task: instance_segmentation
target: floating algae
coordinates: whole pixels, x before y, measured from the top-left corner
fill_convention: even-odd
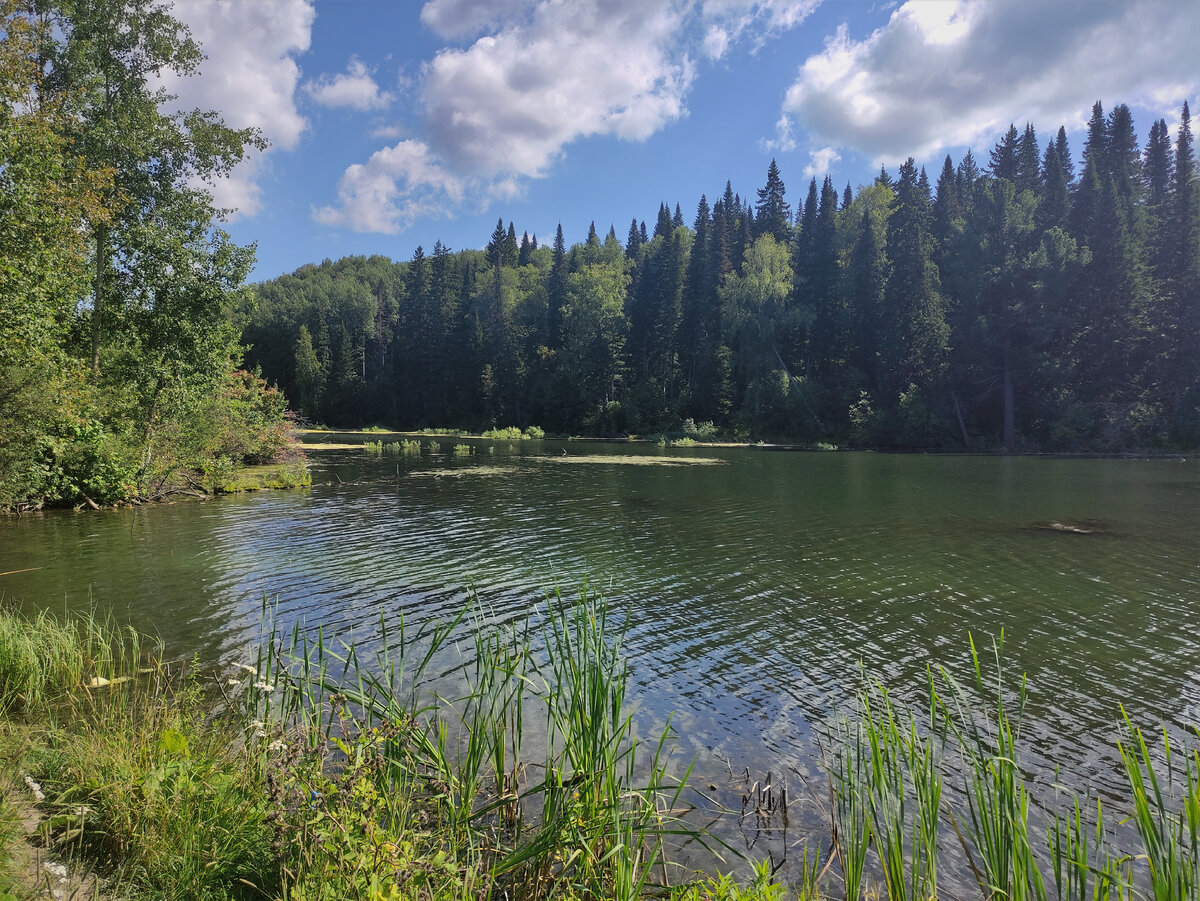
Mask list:
[[[457,478],[467,476],[488,476],[505,474],[514,472],[517,468],[509,466],[495,466],[482,465],[473,466],[417,471],[408,474],[410,478],[431,478],[435,479],[448,478]]]
[[[616,455],[585,454],[581,455],[541,456],[533,459],[544,462],[578,464],[601,464],[651,466],[695,466],[723,464],[725,461],[716,458],[696,457],[633,455]]]

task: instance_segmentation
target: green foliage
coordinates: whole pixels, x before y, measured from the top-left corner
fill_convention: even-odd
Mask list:
[[[518,440],[524,437],[520,428],[513,426],[502,428],[493,428],[486,430],[482,433],[482,437],[486,438],[495,439]]]
[[[181,473],[220,469],[223,460],[263,462],[289,445],[282,398],[248,375],[230,377],[240,353],[237,321],[251,298],[242,285],[252,263],[252,249],[237,247],[214,223],[219,212],[198,182],[229,171],[249,147],[262,146],[254,132],[227,129],[213,113],[164,114],[159,106],[170,98],[152,86],[157,75],[192,73],[201,55],[185,28],[149,0],[45,3],[32,12],[23,4],[4,0],[0,52],[0,326],[0,508],[33,507],[48,503],[106,503],[173,490]]]

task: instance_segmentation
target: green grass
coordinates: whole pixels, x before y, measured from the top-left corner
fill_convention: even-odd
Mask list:
[[[214,494],[239,493],[249,491],[287,489],[311,486],[311,475],[306,464],[302,462],[237,467],[232,469],[220,479],[214,480],[213,486]]]
[[[1192,899],[1200,895],[1200,751],[1123,722],[1117,747],[1129,787],[1125,801],[1108,809],[1063,795],[1058,809],[1035,805],[1021,763],[1024,682],[1004,676],[1001,637],[986,655],[971,642],[965,680],[931,667],[919,707],[910,707],[866,674],[854,705],[830,726],[822,746],[829,779],[829,849],[806,849],[789,887],[777,884],[765,862],[746,885],[720,875],[691,878],[667,858],[671,843],[712,841],[680,818],[690,767],[670,760],[671,729],[647,738],[634,729],[621,630],[600,598],[585,590],[574,600],[554,595],[529,619],[495,624],[472,608],[448,622],[383,631],[377,658],[317,633],[268,634],[252,663],[224,675],[165,666],[162,647],[112,623],[0,612],[0,723],[6,771],[32,774],[49,797],[41,806],[54,853],[99,867],[130,898],[447,899],[632,899],[668,896],[684,901],[778,901],[782,898],[921,901],[941,896],[946,869],[975,877],[979,899]],[[0,787],[0,898],[5,890],[4,864],[16,839],[10,800],[22,786],[15,775]],[[431,677],[457,658],[465,684],[452,698],[431,693]]]

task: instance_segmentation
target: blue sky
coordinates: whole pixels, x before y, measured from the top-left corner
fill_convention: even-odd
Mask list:
[[[378,253],[402,260],[439,239],[453,249],[483,247],[500,217],[548,242],[561,221],[568,243],[583,240],[590,220],[624,238],[632,216],[652,222],[660,201],[680,203],[690,224],[701,192],[713,199],[729,180],[745,198],[762,186],[770,159],[777,158],[793,208],[813,175],[831,174],[837,186],[867,184],[877,171],[913,155],[935,176],[947,151],[957,160],[968,145],[985,164],[988,150],[1011,122],[1033,121],[1043,142],[1065,123],[1077,156],[1092,102],[1131,104],[1142,141],[1153,118],[1163,116],[1173,128],[1185,98],[1195,106],[1200,84],[1195,38],[1200,32],[1200,3],[1159,0],[916,0],[901,4],[852,0],[370,0],[174,0],[175,11],[204,46],[208,59],[197,77],[167,82],[180,107],[217,108],[232,126],[256,125],[272,143],[214,188],[221,205],[239,208],[227,227],[240,243],[258,243],[257,280],[329,257]]]

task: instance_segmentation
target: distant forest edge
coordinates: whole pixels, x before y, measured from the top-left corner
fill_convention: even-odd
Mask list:
[[[255,286],[258,304],[244,331],[248,363],[281,387],[304,417],[342,426],[375,422],[406,428],[439,425],[540,425],[550,431],[603,436],[677,430],[683,420],[710,421],[726,434],[880,447],[1057,450],[1191,449],[1200,445],[1200,235],[1196,165],[1187,103],[1173,136],[1164,120],[1155,121],[1141,150],[1128,105],[1107,113],[1095,104],[1077,174],[1064,127],[1042,147],[1033,125],[1009,129],[982,167],[969,150],[957,164],[948,155],[935,183],[911,159],[856,192],[812,179],[794,217],[775,161],[753,203],[727,185],[717,201],[701,196],[689,227],[680,208],[662,204],[651,229],[634,218],[623,243],[612,227],[568,248],[560,226],[550,245],[499,221],[487,249],[454,252],[439,243],[398,264],[378,255],[327,261]]]

